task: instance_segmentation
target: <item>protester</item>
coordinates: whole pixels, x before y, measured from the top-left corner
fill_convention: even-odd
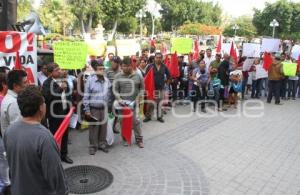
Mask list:
[[[98,64],[94,66],[95,73],[88,78],[86,82],[83,100],[84,109],[85,115],[87,120],[91,122],[89,126],[89,155],[95,155],[97,149],[101,150],[106,153],[110,152],[107,147],[106,134],[107,136],[107,111],[104,107],[111,104],[109,101],[111,98],[111,84],[109,80],[105,75],[105,68],[102,64]]]
[[[40,73],[39,71],[37,75],[38,79],[38,82],[39,86],[43,86],[44,81],[48,78],[47,65],[46,63],[42,63],[41,69]]]
[[[112,63],[110,68],[106,69],[105,74],[106,72],[106,77],[108,78],[111,83],[113,83],[114,80],[116,75],[119,73],[120,73],[121,69],[120,71],[121,60],[118,56],[114,56],[112,59],[111,63]]]
[[[155,89],[156,95],[155,100],[157,111],[157,120],[162,123],[164,123],[162,109],[162,105],[161,103],[163,99],[165,83],[170,81],[170,73],[168,69],[164,63],[163,65],[163,55],[160,53],[156,53],[155,56],[155,62],[152,64],[148,65],[148,67],[146,73],[147,74],[150,70],[152,67],[154,71],[154,77]],[[153,113],[154,107],[154,105],[148,102],[147,107],[147,113],[146,111],[144,122],[149,122]]]
[[[148,59],[145,57],[141,57],[143,58],[140,58],[138,65],[137,72],[141,77],[145,77],[147,68],[147,63]]]
[[[206,55],[204,59],[206,67],[206,71],[208,71],[209,67],[211,64],[215,59],[212,55],[212,51],[209,47],[207,50],[206,48]]]
[[[194,82],[192,90],[193,90],[193,96],[192,96],[194,108],[194,112],[196,112],[197,108],[198,101],[200,100],[201,102],[201,111],[205,113],[206,113],[205,106],[205,100],[207,96],[208,85],[210,81],[210,79],[209,74],[204,61],[201,61],[198,68],[194,69],[192,78]]]
[[[288,78],[288,99],[296,100],[297,87],[299,78],[297,74],[295,76],[291,77]]]
[[[113,85],[113,89],[116,99],[115,106],[118,111],[118,113],[122,112],[123,107],[128,107],[132,109],[133,115],[128,117],[133,117],[133,128],[137,145],[141,148],[144,148],[142,132],[141,128],[141,124],[138,112],[137,113],[139,102],[140,97],[144,95],[144,81],[142,77],[137,73],[133,71],[133,67],[131,63],[129,58],[124,58],[122,65],[122,72],[116,75],[115,81]],[[123,137],[124,144],[126,143]],[[125,116],[120,116],[123,117]]]
[[[109,53],[108,56],[108,60],[104,61],[104,65],[106,69],[112,68],[111,67],[114,55],[113,53]]]
[[[267,99],[267,103],[271,103],[272,98],[274,95],[275,99],[275,104],[277,105],[281,105],[280,102],[280,97],[281,81],[284,77],[282,73],[282,65],[280,57],[280,55],[275,55],[274,59],[273,57],[273,62],[270,66],[269,70],[268,71],[268,80],[269,78],[268,84],[268,88],[269,90]]]
[[[8,126],[12,124],[19,119],[20,115],[20,111],[17,102],[17,96],[27,85],[27,75],[25,71],[21,70],[13,70],[8,73],[7,78],[7,85],[8,89],[7,93],[4,97],[1,104],[1,114],[0,118],[1,124],[1,130],[2,136],[6,130]]]
[[[179,56],[178,59],[180,73],[179,82],[179,98],[182,99],[186,99],[188,96],[188,79],[189,81],[188,74],[188,66],[186,62],[184,62],[184,56]]]
[[[252,87],[251,98],[259,98],[261,93],[262,78],[261,80],[261,78],[257,78],[256,74],[256,70],[258,66],[261,66],[260,61],[260,59],[256,58],[254,61],[254,63],[250,69],[252,72]]]
[[[230,80],[229,95],[228,102],[229,106],[234,105],[234,108],[237,108],[238,100],[238,94],[242,92],[242,71],[237,69],[235,70],[230,72]]]
[[[59,153],[56,143],[51,134],[45,127],[40,124],[45,114],[46,110],[45,101],[38,87],[33,86],[29,86],[18,95],[17,101],[22,117],[22,119],[9,126],[4,135],[4,143],[6,150],[11,176],[11,194],[22,195],[20,194],[60,195],[64,195],[68,194],[68,189],[62,165],[61,165]]]
[[[228,98],[228,94],[229,78],[229,69],[230,63],[229,65],[230,57],[228,54],[224,54],[223,60],[219,66],[218,69],[218,77],[221,81],[220,94],[220,106],[221,111],[224,110],[223,105],[225,98]]]
[[[55,134],[57,130],[60,126],[65,116],[68,112],[70,108],[70,104],[72,104],[71,92],[67,82],[63,78],[63,74],[61,70],[58,65],[54,63],[51,63],[47,66],[49,78],[43,83],[42,92],[45,99],[46,107],[47,105],[46,119],[48,122],[46,125],[50,130],[53,135]],[[68,157],[68,137],[69,131],[67,129],[63,136],[62,140],[61,151],[61,160],[72,165],[73,161]]]

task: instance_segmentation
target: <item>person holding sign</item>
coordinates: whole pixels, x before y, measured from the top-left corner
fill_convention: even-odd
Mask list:
[[[270,66],[268,74],[268,78],[269,80],[268,85],[269,93],[268,91],[267,103],[271,103],[272,98],[274,95],[275,99],[275,104],[277,105],[281,105],[280,102],[280,97],[281,81],[284,77],[282,73],[282,69],[281,56],[277,54],[274,58],[272,63]]]
[[[296,72],[295,76],[290,76],[288,79],[288,99],[292,98],[292,100],[295,100],[296,96],[298,82],[299,78],[297,74],[298,72],[298,75],[300,71],[298,70],[296,70]]]

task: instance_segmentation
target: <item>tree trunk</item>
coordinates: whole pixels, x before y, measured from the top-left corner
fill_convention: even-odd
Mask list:
[[[151,35],[152,39],[154,38],[155,28],[155,19],[153,15],[151,15],[152,23],[152,37]]]
[[[84,35],[86,33],[85,30],[84,23],[82,15],[80,18],[81,30],[82,35]]]
[[[88,25],[87,32],[90,33],[92,29],[93,15],[91,14],[90,13],[89,18]]]
[[[114,27],[113,27],[111,35],[110,35],[108,40],[111,41],[112,41],[115,35],[117,28],[118,22],[119,21],[115,20]]]

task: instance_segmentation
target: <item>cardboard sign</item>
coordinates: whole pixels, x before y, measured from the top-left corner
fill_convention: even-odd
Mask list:
[[[294,45],[291,51],[291,57],[296,60],[298,60],[300,53],[300,45]]]
[[[284,62],[282,63],[283,65],[283,72],[285,76],[293,77],[296,76],[297,68],[297,63],[288,62]]]
[[[88,51],[88,47],[86,43],[82,42],[77,42],[61,41],[54,44],[54,61],[58,64],[60,68],[65,69],[80,69],[84,68],[86,63]]]
[[[253,64],[255,59],[252,59],[248,58],[244,61],[243,66],[243,71],[249,71],[249,70]]]
[[[119,57],[123,58],[125,56],[129,56],[136,55],[137,51],[138,52],[140,53],[141,49],[140,45],[137,40],[133,39],[127,39],[125,40],[116,40],[117,54]]]
[[[262,65],[257,65],[256,68],[256,79],[267,78],[268,76],[268,72],[264,69]]]
[[[261,46],[260,44],[250,43],[244,43],[243,46],[243,56],[248,57],[260,57]]]
[[[280,51],[280,39],[275,39],[263,38],[262,41],[261,52],[276,52]]]
[[[171,41],[171,45],[172,45],[171,49],[171,53],[173,53],[177,52],[179,54],[189,54],[193,49],[193,39],[189,38],[172,38]]]
[[[13,69],[15,65],[17,52],[19,52],[20,60],[20,62],[24,69],[26,69],[26,72],[31,74],[31,77],[33,77],[31,82],[35,83],[36,84],[38,83],[37,78],[37,44],[35,35],[32,33],[21,32],[5,31],[0,31],[0,66],[5,66],[9,68],[9,69]]]

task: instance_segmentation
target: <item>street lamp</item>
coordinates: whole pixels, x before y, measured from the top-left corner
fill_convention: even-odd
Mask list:
[[[142,40],[142,32],[143,30],[142,27],[143,29],[142,24],[142,18],[145,17],[146,17],[145,11],[142,9],[141,9],[136,13],[136,17],[140,19],[140,40]]]
[[[275,35],[275,28],[279,26],[279,24],[277,20],[275,19],[273,19],[270,24],[270,27],[273,27],[273,39]]]
[[[236,36],[236,33],[239,28],[239,27],[236,23],[232,28],[234,31],[234,36]]]

